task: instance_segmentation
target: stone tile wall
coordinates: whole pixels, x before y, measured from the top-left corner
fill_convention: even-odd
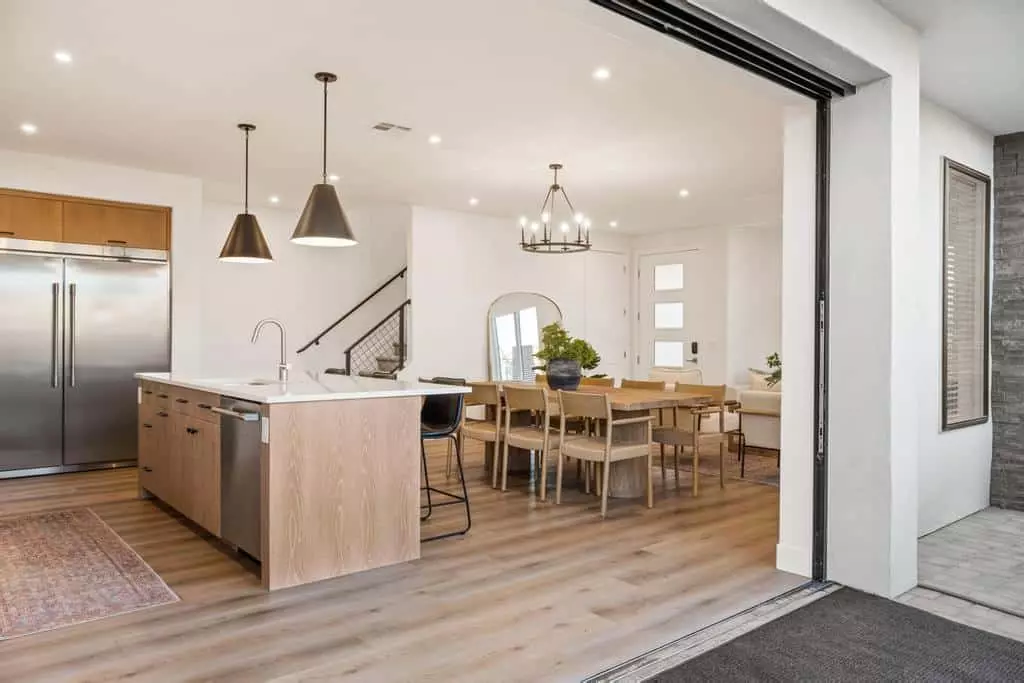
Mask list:
[[[992,505],[1024,511],[1024,132],[996,137],[995,141],[994,174],[994,254],[992,320],[992,416],[994,433],[991,493]]]

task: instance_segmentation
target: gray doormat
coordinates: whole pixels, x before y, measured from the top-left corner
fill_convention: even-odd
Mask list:
[[[1024,643],[977,630],[902,604],[844,588],[648,680],[663,683],[686,681],[801,681],[812,680],[849,681],[1024,681]]]

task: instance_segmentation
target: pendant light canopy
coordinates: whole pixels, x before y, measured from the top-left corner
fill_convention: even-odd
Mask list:
[[[356,245],[357,241],[351,229],[340,203],[335,187],[327,181],[327,85],[337,80],[335,73],[317,72],[314,77],[323,84],[323,149],[322,182],[313,187],[291,239],[293,243],[312,246],[326,246],[335,247]]]
[[[256,217],[248,212],[248,153],[249,133],[256,128],[253,124],[241,123],[237,127],[245,132],[245,168],[244,191],[244,212],[237,215],[219,256],[219,260],[225,262],[248,263],[267,263],[273,260],[269,247],[260,228]]]

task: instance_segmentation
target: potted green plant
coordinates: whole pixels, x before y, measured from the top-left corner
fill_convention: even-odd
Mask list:
[[[782,381],[782,364],[778,353],[776,352],[766,358],[766,364],[771,371],[766,378],[766,383],[769,387],[773,387]]]
[[[549,386],[554,389],[575,390],[579,386],[584,370],[594,370],[602,360],[593,346],[583,339],[571,337],[561,324],[556,322],[545,326],[541,331],[541,348],[535,355],[544,363],[540,368],[546,371]]]

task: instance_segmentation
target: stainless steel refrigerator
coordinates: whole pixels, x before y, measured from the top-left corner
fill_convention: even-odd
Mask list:
[[[0,478],[79,470],[132,462],[137,459],[137,392],[134,372],[167,370],[170,362],[169,271],[166,251],[0,239]]]

